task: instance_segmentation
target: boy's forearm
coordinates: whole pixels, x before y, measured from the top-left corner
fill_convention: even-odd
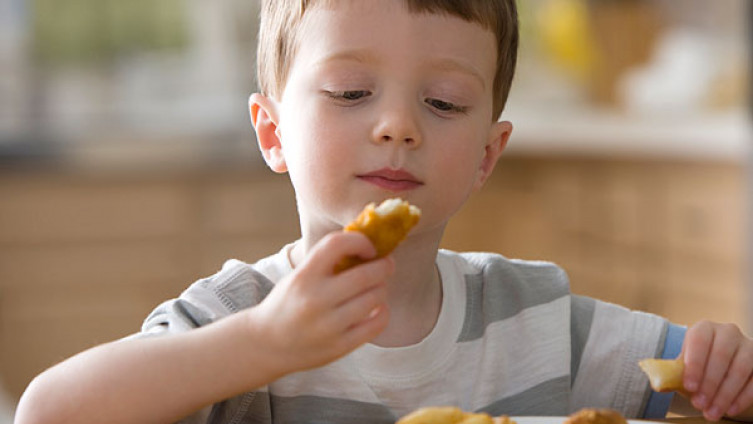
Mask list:
[[[179,335],[120,341],[96,347],[71,358],[46,371],[34,380],[22,397],[16,415],[16,423],[73,423],[102,422],[103,418],[109,423],[173,422],[207,405],[262,386],[279,377],[279,370],[273,356],[252,348],[253,332],[242,314],[237,314],[209,326]]]

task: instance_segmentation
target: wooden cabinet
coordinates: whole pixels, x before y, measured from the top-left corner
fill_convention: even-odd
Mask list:
[[[91,346],[136,332],[146,315],[162,301],[176,296],[192,282],[216,272],[229,257],[253,261],[276,251],[285,243],[298,238],[297,217],[292,191],[286,178],[262,171],[213,170],[167,174],[147,173],[140,175],[91,175],[60,172],[0,173],[0,347],[0,374],[3,384],[11,394],[19,396],[32,377],[52,364]]]
[[[716,163],[510,157],[503,158],[488,185],[471,200],[447,229],[444,246],[453,248],[496,251],[510,257],[551,260],[563,266],[570,276],[573,291],[638,309],[660,314],[678,323],[691,324],[701,319],[737,322],[746,328],[748,292],[744,260],[747,240],[745,168],[740,164]]]
[[[273,253],[299,235],[293,192],[287,178],[267,171],[230,168],[166,173],[144,172],[140,174],[45,172],[0,172],[0,374],[3,386],[18,397],[33,376],[54,363],[87,348],[137,331],[145,316],[161,301],[174,297],[195,280],[214,273],[228,257],[251,261]],[[510,257],[552,260],[566,269],[575,292],[660,314],[685,325],[702,318],[743,323],[746,318],[745,262],[745,174],[742,166],[723,163],[662,162],[505,156],[485,188],[475,194],[448,227],[443,248],[494,251]]]

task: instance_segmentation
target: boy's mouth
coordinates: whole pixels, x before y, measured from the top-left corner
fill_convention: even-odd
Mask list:
[[[424,183],[407,171],[400,169],[383,168],[369,173],[357,175],[360,180],[364,181],[390,191],[404,191],[414,189],[424,184]]]

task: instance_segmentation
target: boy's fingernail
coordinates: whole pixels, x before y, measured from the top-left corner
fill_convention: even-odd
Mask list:
[[[709,419],[713,421],[716,421],[720,419],[722,414],[719,408],[715,406],[711,408],[710,408],[707,413]]]
[[[698,382],[693,380],[686,382],[684,385],[685,390],[686,390],[689,392],[694,392],[698,390]]]
[[[705,395],[701,394],[697,395],[692,398],[692,403],[695,408],[701,410],[705,409],[707,402]]]
[[[737,405],[732,405],[728,410],[726,414],[729,416],[733,416],[738,414],[738,409]]]

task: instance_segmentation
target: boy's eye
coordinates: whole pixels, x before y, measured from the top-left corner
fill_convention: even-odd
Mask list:
[[[453,112],[464,113],[467,111],[467,107],[456,105],[450,102],[444,101],[439,99],[429,98],[425,100],[427,104],[438,110],[442,112]]]
[[[366,90],[346,90],[342,91],[326,91],[327,95],[332,98],[337,99],[348,101],[353,101],[368,97],[371,93]]]

